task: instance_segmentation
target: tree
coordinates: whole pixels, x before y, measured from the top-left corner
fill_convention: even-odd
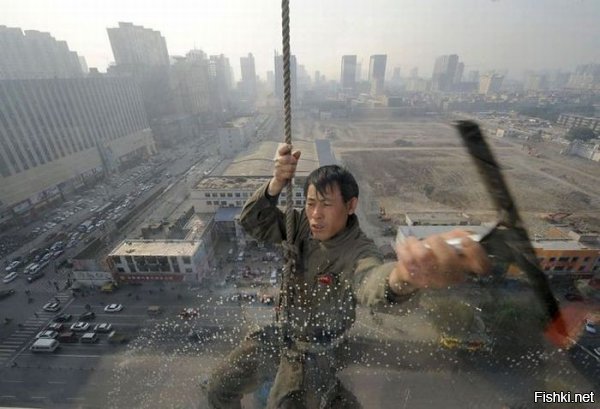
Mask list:
[[[582,127],[575,127],[570,129],[566,135],[566,139],[572,141],[577,139],[583,141],[587,141],[592,139],[596,137],[596,135],[594,131],[588,128]]]

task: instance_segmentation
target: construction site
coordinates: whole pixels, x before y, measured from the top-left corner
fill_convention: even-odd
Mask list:
[[[361,205],[369,220],[376,220],[378,216],[402,225],[406,212],[441,212],[454,211],[465,212],[484,221],[493,221],[495,217],[493,205],[452,123],[461,117],[432,117],[363,120],[317,121],[296,121],[296,130],[305,138],[328,138],[331,142],[338,160],[350,169],[357,178],[361,189]],[[560,155],[563,145],[546,142],[532,143],[513,138],[495,138],[496,130],[480,122],[481,127],[494,152],[521,214],[532,236],[543,237],[551,223],[569,224],[573,228],[584,231],[600,231],[600,168],[598,163],[571,156]]]

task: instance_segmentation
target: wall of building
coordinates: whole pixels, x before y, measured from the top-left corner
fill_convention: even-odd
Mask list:
[[[596,249],[574,249],[552,250],[539,248],[534,249],[541,267],[544,272],[549,275],[568,275],[570,274],[590,276],[600,272],[600,251]],[[511,265],[508,271],[509,274],[516,275],[521,273],[517,266]]]

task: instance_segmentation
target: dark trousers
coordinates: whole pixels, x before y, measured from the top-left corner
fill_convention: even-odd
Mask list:
[[[290,368],[294,367],[293,363],[289,364],[289,360],[286,353],[282,358],[282,346],[273,334],[271,329],[267,328],[248,337],[236,348],[214,369],[210,377],[207,390],[208,401],[213,409],[241,409],[241,400],[244,394],[252,393],[259,388],[262,384],[275,378],[274,384],[271,390],[267,407],[271,409],[319,409],[320,403],[314,398],[315,381],[325,388],[325,384],[332,385],[333,390],[327,390],[328,400],[327,409],[357,409],[362,408],[356,397],[339,382],[334,373],[342,367],[342,359],[334,358],[333,368],[327,369],[314,376],[304,376],[303,387],[290,390]],[[316,361],[314,357],[306,359],[310,368],[309,372],[319,371],[318,365],[311,365],[310,360]],[[345,351],[340,350],[339,356]],[[330,380],[325,381],[328,376]]]

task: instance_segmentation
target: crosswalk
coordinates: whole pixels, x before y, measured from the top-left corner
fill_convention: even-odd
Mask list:
[[[34,336],[46,326],[57,313],[47,312],[41,309],[35,312],[33,316],[28,319],[13,333],[10,336],[0,343],[0,366],[4,366],[10,364],[17,353],[19,353]],[[68,304],[71,299],[71,294],[66,291],[54,295],[50,301],[54,301],[54,298],[58,299],[63,308]]]

